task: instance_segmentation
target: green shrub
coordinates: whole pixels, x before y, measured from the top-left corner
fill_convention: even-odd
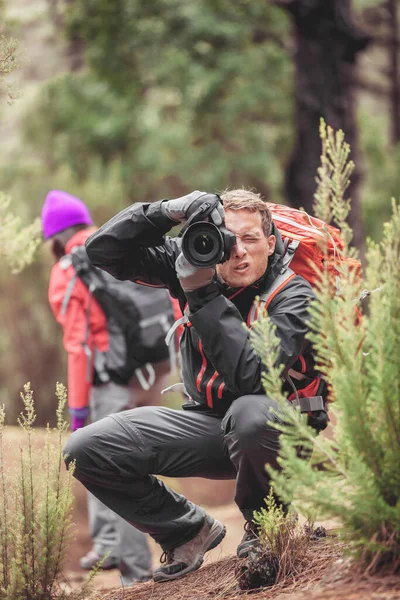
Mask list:
[[[11,199],[0,192],[0,258],[5,258],[8,263],[14,272],[19,272],[32,261],[40,241],[40,223],[38,219],[29,225],[23,226],[20,218],[12,214],[9,209]]]
[[[256,325],[252,333],[254,343],[263,356],[268,372],[264,377],[265,389],[280,402],[288,425],[282,426],[280,463],[282,472],[271,472],[275,489],[286,501],[291,501],[304,514],[314,513],[317,518],[339,518],[352,548],[371,572],[384,566],[396,572],[400,566],[400,396],[400,207],[393,202],[393,214],[390,222],[385,224],[381,245],[369,241],[364,286],[369,292],[368,308],[359,324],[354,317],[359,286],[350,272],[343,277],[341,294],[332,298],[327,285],[328,273],[324,274],[311,309],[311,339],[314,345],[320,370],[330,382],[336,423],[333,440],[316,435],[299,414],[288,406],[280,390],[280,368],[274,364],[277,354],[277,342],[272,324],[266,319]],[[346,181],[338,175],[341,168],[345,174],[343,158],[349,155],[341,131],[335,137],[330,130],[324,142],[323,166],[333,165],[333,170],[321,168],[319,175],[324,181],[324,201],[334,207],[333,216],[339,224],[347,209],[342,198]],[[313,451],[311,461],[301,460],[296,450],[300,444]]]
[[[64,561],[72,532],[71,514],[73,501],[72,488],[73,468],[65,474],[62,451],[63,440],[67,425],[63,418],[63,411],[66,401],[66,390],[61,384],[57,384],[56,394],[58,398],[57,419],[57,427],[53,429],[47,428],[45,446],[39,451],[35,444],[35,432],[33,426],[36,418],[33,397],[30,384],[26,384],[21,395],[24,405],[24,410],[19,419],[19,424],[23,431],[23,440],[19,448],[19,457],[13,466],[7,458],[10,453],[5,440],[5,407],[0,407],[0,600],[40,600],[65,597],[60,588],[60,580]]]

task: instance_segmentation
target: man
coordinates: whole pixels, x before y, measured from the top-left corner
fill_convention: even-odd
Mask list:
[[[49,285],[49,301],[54,315],[63,328],[65,349],[68,354],[68,402],[72,431],[82,428],[87,420],[96,421],[111,413],[149,403],[160,404],[160,391],[168,383],[169,360],[154,365],[157,378],[150,394],[141,389],[135,377],[126,386],[112,380],[102,384],[92,363],[96,352],[105,352],[108,347],[107,321],[105,315],[82,281],[76,277],[69,255],[73,249],[84,244],[87,238],[95,231],[88,208],[81,200],[63,191],[53,190],[47,194],[41,215],[43,234],[49,245],[56,264],[52,268]],[[89,494],[88,505],[90,529],[94,547],[80,560],[81,568],[91,569],[102,559],[102,569],[120,567],[123,582],[127,584],[133,580],[149,578],[151,573],[151,557],[146,536],[133,527],[127,526],[125,522],[93,495]],[[66,298],[70,294],[67,304]]]
[[[182,310],[186,307],[189,320],[181,337],[182,375],[186,390],[192,401],[180,411],[163,408],[139,408],[106,418],[72,435],[66,447],[67,461],[76,460],[75,475],[89,490],[126,520],[152,536],[164,549],[161,566],[152,574],[155,581],[172,580],[200,567],[204,553],[218,545],[225,535],[225,527],[206,512],[166,486],[155,475],[178,477],[198,476],[214,479],[236,478],[235,500],[246,521],[244,538],[238,547],[238,556],[245,557],[258,538],[252,524],[253,512],[261,508],[270,488],[270,480],[265,468],[266,463],[278,468],[279,433],[267,421],[279,419],[273,411],[278,405],[266,395],[261,382],[262,364],[251,344],[244,324],[256,297],[271,287],[281,270],[284,251],[282,240],[271,219],[267,205],[258,194],[244,190],[234,190],[222,194],[221,201],[211,214],[211,221],[219,227],[222,223],[237,237],[228,261],[215,267],[196,269],[188,263],[181,252],[181,238],[163,237],[177,222],[185,222],[211,196],[197,191],[181,198],[146,204],[137,203],[126,209],[103,226],[86,243],[91,262],[121,279],[139,280],[152,285],[164,285],[179,299]],[[313,295],[311,286],[302,277],[294,276],[275,296],[267,308],[281,342],[280,360],[287,370],[297,363],[307,366],[310,347],[306,339],[308,302]],[[314,373],[304,372],[309,382]]]

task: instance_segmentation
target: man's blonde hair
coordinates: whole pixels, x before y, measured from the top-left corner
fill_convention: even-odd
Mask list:
[[[223,203],[225,209],[234,210],[239,210],[246,209],[252,212],[260,212],[262,221],[263,230],[267,238],[271,234],[272,224],[272,218],[271,213],[265,201],[259,193],[243,188],[240,189],[226,190],[219,195]]]

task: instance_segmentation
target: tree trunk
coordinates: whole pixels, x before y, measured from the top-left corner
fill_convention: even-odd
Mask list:
[[[316,190],[316,174],[320,163],[321,143],[319,136],[319,126],[321,117],[335,130],[342,129],[351,148],[351,157],[356,165],[348,192],[352,200],[352,209],[349,220],[354,233],[353,243],[361,249],[363,244],[363,235],[362,214],[359,195],[360,169],[358,154],[358,144],[353,91],[354,73],[354,65],[357,53],[365,48],[370,39],[353,22],[351,11],[351,0],[292,0],[280,4],[291,14],[295,27],[296,51],[294,56],[295,64],[295,123],[296,133],[295,146],[287,169],[285,186],[288,199],[292,206],[301,207],[312,213],[313,197]]]
[[[400,42],[399,41],[399,22],[397,0],[388,0],[388,7],[390,36],[389,49],[390,71],[391,93],[391,98],[392,128],[390,134],[391,141],[395,145],[400,142],[400,84],[399,61]]]

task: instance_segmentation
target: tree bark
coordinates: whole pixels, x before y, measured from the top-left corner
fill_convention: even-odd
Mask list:
[[[370,38],[355,25],[351,11],[351,0],[292,0],[281,3],[282,7],[288,10],[293,20],[296,40],[295,67],[295,120],[296,136],[294,149],[286,173],[285,189],[288,200],[293,207],[302,207],[312,214],[313,198],[316,188],[316,174],[320,163],[321,143],[319,136],[319,126],[321,117],[335,130],[342,129],[351,148],[351,157],[356,165],[348,192],[352,200],[352,209],[349,220],[354,233],[353,244],[362,249],[364,239],[361,207],[359,195],[359,185],[361,177],[353,88],[354,84],[354,67],[357,54],[365,48]]]
[[[390,65],[391,103],[391,116],[392,128],[390,134],[391,141],[395,145],[400,142],[400,84],[399,61],[400,42],[399,39],[399,23],[398,8],[397,4],[398,0],[388,0],[389,27],[391,31],[390,42],[388,45]]]

